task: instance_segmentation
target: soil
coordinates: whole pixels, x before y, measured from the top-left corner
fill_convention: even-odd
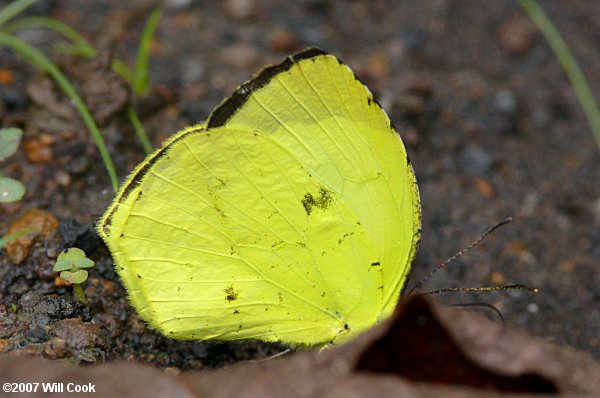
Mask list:
[[[151,48],[151,94],[133,98],[127,85],[109,70],[111,56],[133,64],[142,27],[151,10],[145,2],[47,1],[28,9],[27,14],[53,17],[71,26],[103,52],[90,62],[49,50],[60,38],[45,31],[25,31],[18,36],[48,53],[76,85],[100,126],[121,179],[145,156],[123,111],[132,100],[154,145],[183,127],[204,120],[215,106],[262,66],[276,62],[295,51],[314,44],[342,58],[371,89],[402,135],[416,172],[422,200],[423,223],[421,243],[408,286],[412,286],[434,266],[465,247],[498,221],[510,215],[515,219],[427,281],[421,290],[525,283],[541,289],[539,294],[519,290],[438,294],[437,299],[446,304],[487,303],[499,310],[507,325],[526,329],[534,334],[600,356],[600,152],[575,93],[551,49],[516,2],[507,0],[490,2],[422,0],[334,2],[311,0],[301,2],[240,0],[213,2],[164,0],[164,13]],[[92,228],[114,196],[95,143],[69,102],[52,82],[4,47],[0,59],[0,127],[19,126],[26,132],[19,152],[0,165],[0,173],[19,179],[27,188],[26,198],[15,204],[0,205],[0,234],[33,209],[42,210],[48,233],[33,240],[20,265],[4,250],[0,252],[0,351],[10,351],[79,363],[94,363],[117,359],[137,360],[162,368],[196,369],[220,367],[241,360],[264,357],[280,351],[282,346],[255,342],[220,344],[169,340],[148,328],[128,304],[123,286],[113,270],[111,256]],[[593,0],[563,1],[540,1],[580,63],[594,93],[600,93],[600,3]],[[81,247],[96,263],[83,290],[89,301],[86,306],[72,299],[71,292],[51,270],[62,248]],[[498,317],[482,305],[474,310]]]

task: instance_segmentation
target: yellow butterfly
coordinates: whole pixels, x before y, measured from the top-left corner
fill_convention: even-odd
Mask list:
[[[259,72],[214,110],[206,122],[180,131],[135,168],[98,224],[98,230],[114,257],[116,268],[127,289],[132,304],[150,326],[175,339],[232,340],[255,339],[292,345],[314,346],[347,341],[388,316],[394,311],[418,245],[421,221],[419,195],[414,173],[402,142],[384,111],[374,100],[371,93],[341,61],[319,49],[311,47]]]

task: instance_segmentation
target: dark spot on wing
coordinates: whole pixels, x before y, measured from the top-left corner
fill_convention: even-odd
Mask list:
[[[231,302],[237,300],[239,296],[239,292],[234,289],[233,285],[231,285],[224,289],[225,295],[225,299],[227,302]]]
[[[324,187],[319,188],[319,196],[315,197],[311,193],[307,193],[301,201],[302,204],[305,209],[306,213],[310,216],[314,207],[324,210],[328,208],[331,203],[333,202],[333,198],[330,191]]]

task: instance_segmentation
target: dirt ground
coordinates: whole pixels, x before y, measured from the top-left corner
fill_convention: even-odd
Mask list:
[[[205,119],[213,108],[259,68],[307,46],[316,45],[340,57],[374,93],[402,135],[418,179],[422,201],[423,223],[421,243],[408,286],[421,279],[433,266],[463,248],[496,222],[510,215],[515,219],[426,283],[423,289],[525,283],[538,287],[540,292],[443,293],[436,298],[444,304],[486,302],[500,310],[507,324],[600,357],[600,152],[576,97],[553,52],[515,1],[427,0],[345,2],[317,0],[293,2],[270,0],[192,1],[163,0],[164,13],[151,48],[151,94],[134,101],[154,146],[181,128]],[[0,206],[0,235],[29,209],[41,209],[59,219],[57,233],[37,239],[19,266],[0,250],[0,351],[19,351],[86,363],[117,359],[134,359],[163,368],[197,369],[219,367],[242,359],[262,357],[281,350],[281,346],[258,343],[218,344],[169,340],[148,329],[128,304],[123,286],[114,272],[109,253],[91,229],[114,195],[92,138],[61,92],[29,65],[4,48],[0,50],[0,70],[9,71],[12,78],[0,83],[0,125],[24,128],[24,142],[17,154],[0,165],[0,173],[19,179],[27,186],[27,196],[19,203]],[[146,2],[58,1],[45,1],[31,8],[26,14],[50,16],[68,24],[105,52],[93,62],[49,52],[82,92],[99,123],[121,179],[145,156],[123,112],[128,93],[126,86],[107,70],[111,54],[132,64],[143,24],[151,10]],[[600,3],[593,0],[539,1],[575,53],[596,97],[600,97]],[[84,290],[90,302],[86,307],[71,299],[71,288],[58,285],[51,268],[59,251],[68,246],[79,246],[97,263]],[[59,38],[46,32],[26,31],[19,36],[45,50]]]

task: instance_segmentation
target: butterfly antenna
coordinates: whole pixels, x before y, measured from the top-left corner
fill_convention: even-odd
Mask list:
[[[491,304],[483,302],[468,302],[466,303],[459,303],[448,305],[451,307],[483,307],[492,310],[498,317],[504,326],[505,324],[506,326],[505,320],[500,310],[496,307]]]
[[[507,217],[496,224],[490,228],[468,246],[461,250],[451,257],[440,263],[437,267],[432,270],[413,287],[408,293],[408,295],[412,294],[415,290],[419,288],[438,271],[443,268],[450,263],[469,251],[480,243],[489,235],[497,229],[506,224],[512,221],[512,217]]]
[[[479,292],[484,291],[491,291],[514,290],[527,290],[534,293],[538,293],[540,288],[538,288],[523,284],[515,284],[513,285],[492,286],[484,287],[454,287],[441,289],[432,291],[425,292],[421,293],[425,295],[437,294],[447,292],[451,292],[468,291],[472,292],[475,291]]]

